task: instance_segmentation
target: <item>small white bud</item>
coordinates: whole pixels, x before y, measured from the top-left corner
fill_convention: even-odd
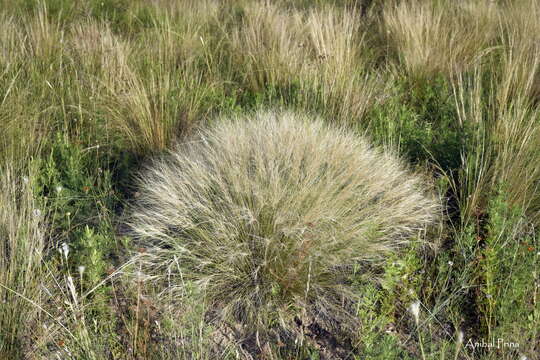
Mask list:
[[[68,244],[64,242],[61,246],[62,246],[62,252],[64,256],[66,259],[67,260],[69,252],[69,248]]]
[[[418,325],[419,320],[420,306],[420,301],[417,300],[410,305],[409,309],[414,317],[415,319],[416,324]]]

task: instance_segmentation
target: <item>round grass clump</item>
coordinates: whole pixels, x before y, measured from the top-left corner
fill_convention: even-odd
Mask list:
[[[364,139],[344,129],[328,125],[319,120],[292,113],[260,112],[248,118],[225,119],[175,148],[170,154],[152,163],[139,179],[139,194],[130,225],[139,244],[146,249],[135,258],[144,271],[162,279],[168,290],[182,292],[187,283],[199,287],[216,320],[237,324],[257,333],[273,327],[293,333],[293,329],[306,314],[346,322],[342,308],[351,295],[347,279],[358,264],[383,260],[387,254],[404,244],[434,220],[437,204],[426,192],[420,178],[407,170],[400,159],[388,152],[373,147]]]

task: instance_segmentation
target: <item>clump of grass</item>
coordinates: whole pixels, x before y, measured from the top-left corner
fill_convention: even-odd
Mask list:
[[[368,109],[380,100],[383,86],[380,76],[369,74],[367,70],[372,62],[372,55],[366,42],[367,22],[357,12],[338,10],[330,6],[302,11],[298,9],[287,9],[272,3],[255,3],[245,7],[245,15],[240,26],[235,27],[228,38],[230,44],[231,60],[236,69],[242,69],[241,73],[236,75],[242,87],[253,93],[273,92],[280,101],[306,111],[317,111],[339,122],[354,122],[362,119]]]
[[[324,7],[318,10],[312,10],[306,18],[307,44],[313,60],[304,67],[302,75],[303,86],[309,95],[304,98],[303,107],[308,108],[315,100],[329,117],[334,117],[345,124],[362,120],[369,109],[383,99],[384,80],[382,80],[381,71],[376,75],[369,72],[374,57],[366,39],[370,22],[355,12],[345,11],[338,11],[331,7]]]
[[[169,22],[166,21],[145,34],[145,41],[153,45],[148,47],[131,47],[129,42],[122,41],[118,36],[112,36],[112,56],[106,53],[102,60],[102,74],[103,94],[98,94],[99,110],[107,119],[111,129],[129,142],[131,148],[139,153],[149,153],[166,149],[177,135],[187,133],[196,125],[195,119],[202,117],[214,107],[205,102],[205,98],[213,96],[216,81],[212,79],[208,80],[204,73],[204,67],[199,63],[203,57],[202,50],[197,50],[193,44],[193,39],[184,39],[178,35]],[[110,37],[104,36],[102,42],[106,45],[111,42]],[[91,50],[82,55],[93,56]],[[130,61],[133,56],[138,61]],[[205,43],[200,36],[199,42]],[[117,58],[109,61],[108,57]]]
[[[42,3],[36,10],[34,17],[25,27],[28,38],[29,53],[36,58],[36,62],[39,63],[47,64],[52,60],[57,60],[62,54],[63,45],[62,47],[64,34],[59,24],[53,22],[48,19],[48,12],[46,3]]]
[[[6,70],[15,62],[20,58],[20,48],[23,36],[17,27],[16,22],[13,17],[2,13],[0,16],[1,21],[0,50],[0,62],[5,69]]]
[[[397,50],[398,56],[407,73],[414,76],[427,76],[437,73],[449,75],[456,71],[460,72],[465,70],[477,61],[488,49],[496,35],[498,14],[498,8],[493,4],[481,1],[461,4],[438,4],[428,1],[405,1],[397,3],[389,2],[385,5],[383,16],[384,25],[390,42]]]
[[[43,214],[34,197],[32,189],[32,177],[17,176],[17,172],[10,166],[3,166],[0,170],[0,309],[0,358],[11,359],[19,358],[32,337],[32,331],[39,309],[34,305],[38,300],[42,291],[40,286],[42,278],[42,270],[41,265],[45,247],[46,233]]]
[[[538,221],[538,212],[540,201],[538,197],[538,180],[540,176],[540,168],[538,164],[538,152],[540,127],[538,123],[539,113],[538,107],[534,105],[530,97],[534,81],[530,78],[520,79],[519,68],[528,64],[527,60],[531,60],[530,67],[534,71],[539,58],[521,58],[521,66],[505,66],[503,74],[491,73],[486,75],[484,69],[478,67],[474,73],[466,77],[459,76],[453,84],[459,123],[472,125],[475,130],[469,152],[462,155],[462,183],[460,189],[463,202],[460,206],[462,215],[465,219],[480,212],[487,207],[487,197],[494,195],[500,185],[507,186],[508,201],[511,205],[523,208],[533,221]],[[516,59],[511,59],[511,49],[506,49],[501,57],[509,64],[515,63]],[[485,84],[487,78],[491,86]]]
[[[230,35],[230,43],[233,61],[245,69],[242,73],[241,83],[248,89],[257,92],[262,90],[269,86],[287,85],[297,76],[302,67],[302,58],[305,57],[305,52],[301,45],[302,17],[297,13],[288,14],[275,4],[265,3],[264,5],[254,4],[244,7],[245,15],[241,26],[237,27]]]
[[[409,172],[393,154],[371,147],[365,140],[345,131],[294,113],[259,112],[251,119],[221,120],[219,124],[177,147],[170,155],[151,164],[139,179],[140,195],[131,218],[131,226],[140,246],[146,249],[133,259],[149,276],[166,286],[166,291],[181,294],[189,282],[200,288],[216,320],[222,324],[239,324],[243,334],[257,334],[259,346],[270,329],[277,329],[283,341],[295,334],[294,319],[304,319],[310,316],[330,319],[344,328],[352,327],[356,321],[343,307],[354,298],[345,279],[360,262],[375,263],[404,244],[436,218],[437,202],[424,193],[421,180]]]

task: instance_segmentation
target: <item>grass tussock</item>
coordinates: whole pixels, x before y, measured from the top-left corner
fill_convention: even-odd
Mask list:
[[[383,15],[385,27],[390,42],[395,48],[395,52],[406,71],[415,76],[429,76],[439,73],[449,75],[456,71],[460,72],[464,71],[479,60],[489,50],[493,40],[497,34],[499,8],[489,1],[469,2],[462,2],[442,5],[429,1],[404,1],[396,3],[389,1],[385,6]]]
[[[515,29],[508,29],[509,40],[501,50],[501,71],[494,73],[486,71],[484,66],[475,68],[474,76],[459,76],[454,82],[454,91],[460,124],[470,123],[476,130],[472,145],[473,150],[464,159],[464,169],[471,172],[465,176],[466,182],[476,182],[472,187],[462,186],[471,205],[464,205],[462,213],[468,216],[476,208],[486,207],[487,194],[493,194],[501,184],[506,184],[509,202],[527,211],[536,222],[540,202],[538,198],[538,180],[540,176],[538,162],[540,160],[538,150],[540,135],[539,114],[536,97],[537,78],[540,55],[538,45],[516,41]],[[483,201],[479,198],[484,194]]]
[[[420,178],[413,176],[394,155],[373,148],[364,140],[344,131],[293,113],[257,113],[253,119],[226,120],[176,148],[171,155],[152,164],[139,181],[141,195],[130,223],[139,244],[147,250],[132,261],[168,287],[164,291],[185,292],[186,282],[199,286],[222,325],[239,323],[247,334],[258,333],[261,338],[266,329],[276,326],[289,335],[295,332],[294,318],[324,316],[348,329],[355,320],[339,304],[353,301],[346,279],[361,262],[379,262],[420,232],[436,218],[437,202],[426,195]]]
[[[354,123],[363,120],[365,114],[373,105],[382,100],[383,81],[378,77],[367,72],[371,62],[371,55],[365,40],[365,34],[369,29],[368,21],[357,14],[328,6],[323,8],[304,11],[293,9],[284,9],[276,4],[267,3],[263,5],[253,4],[247,8],[242,25],[235,29],[230,38],[234,67],[247,70],[241,73],[243,86],[250,91],[258,92],[264,87],[269,87],[285,97],[290,93],[298,93],[297,107],[309,110],[315,107],[321,109],[330,117],[344,123]]]

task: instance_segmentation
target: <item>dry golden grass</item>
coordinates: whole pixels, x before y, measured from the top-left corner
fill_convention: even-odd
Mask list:
[[[344,278],[361,262],[378,262],[416,236],[435,219],[438,206],[436,201],[425,194],[422,181],[408,171],[394,155],[371,147],[366,141],[342,129],[326,126],[323,122],[292,113],[256,113],[253,118],[222,119],[219,124],[182,144],[168,156],[151,164],[139,179],[139,197],[130,223],[139,245],[147,249],[132,260],[148,277],[165,286],[164,293],[180,295],[186,291],[186,282],[199,287],[222,325],[240,323],[247,335],[257,333],[263,338],[271,323],[280,324],[279,337],[296,332],[292,318],[318,314],[339,323],[341,327],[353,329],[354,318],[338,299],[353,300]]]
[[[487,199],[502,185],[510,204],[525,210],[537,222],[540,208],[539,186],[540,174],[540,154],[538,150],[540,146],[540,111],[534,105],[534,78],[540,58],[540,53],[528,53],[520,58],[515,58],[516,54],[524,54],[517,49],[508,46],[502,53],[502,73],[489,73],[489,85],[483,84],[483,79],[487,76],[480,67],[466,80],[460,75],[454,82],[455,95],[459,118],[462,125],[472,125],[475,130],[474,138],[470,153],[463,154],[463,182],[461,187],[463,203],[461,207],[463,216],[467,218],[480,209],[485,208]]]
[[[425,76],[441,73],[446,75],[467,70],[470,66],[474,64],[487,52],[497,33],[499,8],[490,0],[475,2],[457,2],[438,5],[430,1],[412,1],[388,2],[385,7],[383,15],[385,27],[389,41],[395,49],[401,63],[409,74]]]
[[[23,38],[23,34],[13,17],[10,17],[5,14],[0,14],[0,64],[6,71],[14,63],[18,61],[24,52],[21,45],[24,44]]]
[[[230,37],[231,49],[233,60],[244,77],[243,81],[252,91],[257,91],[267,87],[285,86],[294,81],[304,65],[311,57],[303,42],[304,26],[301,14],[295,11],[289,12],[270,2],[260,3],[253,3],[246,7],[245,12],[244,22],[231,33]]]
[[[50,21],[47,16],[48,14],[46,6],[43,4],[37,12],[31,22],[25,24],[26,35],[28,36],[29,55],[35,57],[38,62],[43,61],[48,62],[52,59],[59,59],[62,54],[64,37],[64,33],[58,24],[56,24]]]
[[[527,102],[531,101],[537,105],[540,101],[540,24],[538,20],[540,13],[540,4],[535,1],[524,0],[511,3],[505,10],[505,15],[501,20],[501,33],[503,52],[501,59],[500,88],[497,101],[504,106],[515,98],[522,98]]]
[[[308,92],[319,101],[329,117],[336,118],[343,123],[353,123],[362,120],[369,109],[383,98],[384,81],[376,75],[369,73],[371,57],[365,36],[369,28],[367,20],[361,18],[358,14],[345,11],[340,11],[330,8],[325,8],[318,10],[312,10],[307,17],[306,24],[311,51],[316,57],[312,65],[304,68],[302,74],[302,80],[306,89],[310,87],[315,90]],[[306,98],[305,103],[313,102],[313,98]]]
[[[496,123],[492,129],[493,147],[497,155],[493,167],[493,182],[505,184],[511,202],[527,211],[536,221],[540,220],[540,157],[540,111],[538,107],[540,97],[540,42],[528,41],[516,33],[520,31],[532,34],[540,28],[537,24],[525,22],[522,26],[527,27],[521,30],[511,27],[507,29],[508,41],[503,43],[503,52],[501,58],[501,71],[496,76],[498,81],[494,91],[492,103],[495,110],[494,116]],[[537,6],[530,9],[537,14],[540,14]]]
[[[109,26],[95,21],[88,21],[75,24],[70,30],[68,39],[70,51],[74,59],[81,64],[84,70],[98,76],[99,80],[106,82],[105,84],[111,86],[115,83],[120,83],[128,76],[125,74],[127,59],[131,56],[133,52],[128,42],[113,34]]]
[[[368,74],[370,56],[364,35],[369,29],[365,20],[356,13],[329,7],[304,11],[293,9],[286,10],[273,3],[254,3],[247,7],[244,23],[235,30],[230,37],[231,49],[236,68],[242,70],[243,82],[250,91],[260,91],[265,88],[276,89],[298,88],[300,96],[298,107],[308,109],[315,107],[325,109],[325,114],[339,122],[349,123],[362,120],[363,116],[382,96],[383,82],[376,76]]]
[[[44,213],[39,207],[32,191],[32,176],[23,177],[12,168],[4,166],[0,169],[0,244],[0,297],[1,301],[0,322],[0,358],[11,359],[22,356],[24,347],[31,345],[32,335],[36,330],[36,319],[40,309],[35,306],[41,296],[42,264],[45,249],[46,229],[44,225]]]

